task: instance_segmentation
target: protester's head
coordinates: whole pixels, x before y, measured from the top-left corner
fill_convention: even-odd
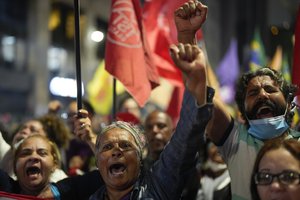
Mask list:
[[[14,156],[14,170],[21,188],[22,193],[35,196],[39,194],[42,190],[48,187],[49,185],[50,176],[54,171],[60,164],[60,155],[56,145],[52,142],[46,137],[38,134],[34,134],[29,136],[23,140],[16,150]]]
[[[125,190],[133,186],[137,179],[141,171],[142,152],[144,145],[144,141],[141,136],[142,132],[138,127],[129,123],[120,121],[116,121],[111,124],[103,129],[101,133],[97,136],[96,145],[96,158],[97,166],[104,181],[107,189],[121,190]]]
[[[206,146],[206,154],[207,152],[206,158],[206,162],[205,160],[203,167],[202,165],[203,173],[211,174],[213,173],[221,175],[220,171],[221,172],[224,172],[227,168],[227,166],[220,153],[216,145],[209,141],[208,142]]]
[[[118,105],[118,112],[126,113],[127,112],[133,114],[137,119],[141,120],[142,114],[141,115],[141,110],[138,104],[128,93],[123,93],[125,94],[120,95],[119,100],[120,98]]]
[[[287,122],[290,122],[292,116],[290,114],[290,107],[296,91],[297,89],[295,85],[289,85],[282,75],[282,74],[274,70],[267,67],[264,67],[259,69],[254,72],[249,72],[244,74],[240,79],[237,86],[236,97],[236,101],[240,111],[247,124],[248,124],[248,120],[259,119],[278,116],[279,115],[283,115],[287,109]]]
[[[214,162],[219,164],[223,164],[225,163],[220,153],[219,152],[218,147],[214,144],[211,142],[209,142],[208,146],[207,144],[207,149],[208,159],[209,159]]]
[[[146,119],[144,125],[145,131],[145,135],[147,139],[148,145],[148,150],[150,154],[155,160],[158,159],[160,154],[163,150],[165,146],[169,141],[173,133],[174,127],[173,128],[173,123],[171,117],[166,113],[162,111],[156,110],[152,112],[146,117]]]
[[[275,199],[294,200],[299,199],[300,195],[300,143],[296,140],[292,139],[288,140],[278,139],[279,138],[267,141],[258,154],[254,166],[251,181],[251,193],[253,199],[263,200],[270,199]]]
[[[62,147],[66,148],[68,146],[71,135],[70,131],[64,121],[56,115],[52,114],[47,114],[39,118],[39,120],[42,124],[46,132],[48,137],[51,141],[55,142],[58,147]]]
[[[12,144],[14,145],[21,141],[23,139],[29,136],[30,135],[34,134],[38,134],[46,136],[47,135],[46,131],[43,126],[43,125],[39,120],[33,119],[25,122],[20,126],[13,138]]]

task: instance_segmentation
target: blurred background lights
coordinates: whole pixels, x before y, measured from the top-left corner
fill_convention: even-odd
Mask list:
[[[58,77],[54,77],[50,82],[49,89],[52,94],[57,96],[68,97],[76,98],[77,96],[77,88],[76,81],[75,79]],[[82,83],[82,92],[84,95],[84,88]]]
[[[92,41],[96,42],[100,42],[104,39],[104,35],[103,32],[99,31],[94,31],[93,33],[92,31],[91,37]]]
[[[279,31],[277,27],[276,26],[272,26],[271,29],[272,34],[274,35],[278,35]]]
[[[8,62],[12,62],[15,58],[15,50],[16,38],[13,36],[3,36],[1,42],[1,44],[2,48],[1,48],[3,56],[3,59]]]

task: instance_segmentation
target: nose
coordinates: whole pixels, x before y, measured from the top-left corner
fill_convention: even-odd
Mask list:
[[[272,182],[270,186],[272,191],[276,191],[282,189],[282,184],[279,182],[278,177],[274,177]]]
[[[267,92],[262,88],[259,93],[259,94],[258,98],[262,100],[267,99],[268,99],[269,95],[268,97],[268,92]]]
[[[36,153],[33,152],[30,157],[29,160],[29,161],[36,162],[40,159],[40,156]]]
[[[121,157],[122,153],[123,153],[118,145],[116,145],[113,150],[112,155],[114,157]]]

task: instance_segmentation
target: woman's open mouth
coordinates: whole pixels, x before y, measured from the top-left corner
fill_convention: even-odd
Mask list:
[[[112,164],[109,168],[110,175],[111,174],[114,176],[118,176],[122,175],[125,171],[127,167],[125,167],[127,166],[121,163],[116,163],[118,164]]]
[[[26,170],[27,177],[28,176],[33,178],[36,177],[41,173],[41,169],[39,167],[33,166],[32,167],[28,167]]]

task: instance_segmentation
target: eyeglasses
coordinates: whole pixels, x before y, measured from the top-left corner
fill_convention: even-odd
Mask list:
[[[285,185],[295,185],[300,183],[300,174],[296,172],[292,171],[284,171],[282,172],[277,174],[273,174],[265,172],[259,172],[255,174],[254,178],[257,185],[269,185],[274,181],[272,180],[276,177],[279,182]]]

